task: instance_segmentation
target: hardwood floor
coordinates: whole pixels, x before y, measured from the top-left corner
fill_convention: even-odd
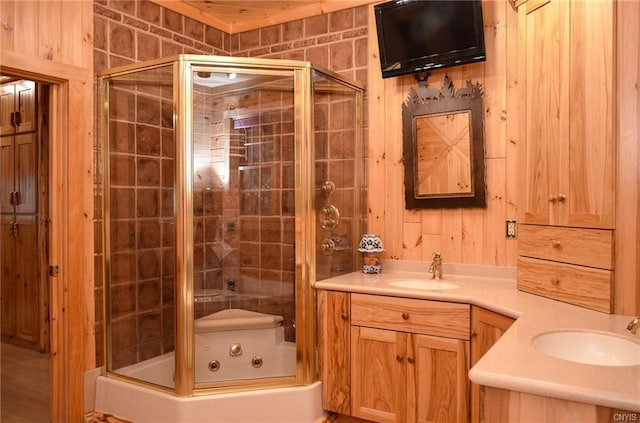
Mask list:
[[[50,421],[50,358],[48,354],[42,354],[35,351],[5,343],[0,343],[0,421],[4,423],[45,423]]]

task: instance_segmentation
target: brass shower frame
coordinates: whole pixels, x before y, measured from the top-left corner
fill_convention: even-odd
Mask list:
[[[315,166],[303,166],[314,161],[314,129],[313,114],[314,72],[318,72],[343,85],[355,95],[355,158],[363,158],[363,87],[333,72],[313,66],[310,62],[288,60],[183,54],[136,64],[109,69],[98,74],[99,118],[98,134],[102,148],[101,159],[103,196],[103,276],[107,292],[109,286],[111,261],[109,240],[110,226],[110,190],[105,189],[109,180],[109,124],[108,81],[114,79],[125,80],[130,76],[136,81],[135,73],[171,65],[173,69],[173,80],[157,82],[173,86],[174,131],[176,144],[175,195],[176,248],[175,265],[176,284],[175,301],[176,310],[175,357],[175,388],[172,389],[110,372],[104,366],[103,374],[133,383],[180,396],[205,395],[214,392],[226,392],[280,386],[294,386],[310,384],[317,379],[316,334],[316,301],[313,287],[316,276],[316,212],[314,208]],[[236,72],[281,75],[293,74],[294,84],[295,160],[295,256],[296,350],[296,376],[246,381],[240,380],[221,383],[194,383],[194,313],[193,264],[193,164],[191,158],[193,154],[192,75],[198,70],[214,72]],[[362,233],[364,191],[362,174],[364,169],[362,161],[354,160],[354,230]],[[108,308],[109,295],[103,295],[106,334],[102,355],[108,359],[107,346],[111,339]],[[359,240],[359,232],[353,235]]]

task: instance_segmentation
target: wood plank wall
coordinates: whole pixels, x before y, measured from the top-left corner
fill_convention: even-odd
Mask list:
[[[93,290],[93,174],[92,170],[93,142],[93,2],[76,0],[64,1],[24,1],[2,0],[0,4],[0,71],[52,84],[51,137],[51,190],[50,263],[60,264],[60,276],[56,279],[51,294],[52,349],[53,361],[52,376],[52,422],[82,422],[83,408],[83,372],[95,366]]]
[[[618,150],[617,197],[616,218],[616,248],[614,313],[634,315],[640,314],[640,140],[640,94],[639,90],[640,70],[640,3],[635,1],[617,1],[617,51],[615,55],[617,62],[617,86],[618,100],[617,104]]]
[[[445,73],[452,79],[455,87],[462,87],[468,79],[480,82],[484,88],[487,208],[408,210],[404,208],[403,166],[402,159],[402,120],[401,105],[406,98],[410,87],[418,87],[413,75],[385,79],[381,78],[373,5],[370,6],[369,25],[368,126],[369,232],[381,234],[386,250],[386,258],[393,259],[430,261],[433,251],[441,251],[444,262],[504,266],[516,266],[517,241],[505,238],[505,218],[520,218],[519,204],[521,204],[520,183],[517,166],[518,119],[517,78],[517,15],[508,2],[483,1],[483,12],[487,61],[433,72],[428,81],[428,87],[440,89]]]

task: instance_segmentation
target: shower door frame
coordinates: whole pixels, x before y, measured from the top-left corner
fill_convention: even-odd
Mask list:
[[[315,277],[315,229],[309,222],[315,222],[315,212],[313,208],[314,176],[313,166],[302,166],[314,151],[311,73],[312,69],[309,63],[274,59],[223,57],[193,55],[180,55],[174,66],[174,97],[177,101],[175,130],[176,138],[176,228],[176,276],[177,280],[176,301],[176,363],[181,362],[182,367],[176,367],[175,382],[176,395],[183,396],[208,393],[222,389],[229,390],[275,386],[285,386],[309,384],[316,379],[315,360],[315,297],[311,284]],[[203,70],[214,72],[234,72],[286,76],[290,74],[294,81],[295,175],[295,282],[296,343],[297,355],[296,376],[220,383],[194,383],[194,359],[193,336],[194,332],[193,285],[193,179],[193,152],[192,73]],[[181,253],[184,261],[179,260]]]

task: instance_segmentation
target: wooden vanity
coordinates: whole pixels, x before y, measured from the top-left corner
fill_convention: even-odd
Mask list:
[[[463,422],[510,423],[531,421],[554,422],[557,416],[570,416],[556,421],[610,422],[616,416],[640,416],[640,389],[637,385],[640,366],[618,368],[578,364],[550,357],[532,347],[531,340],[538,334],[567,327],[624,334],[628,316],[606,314],[518,291],[514,271],[512,279],[484,277],[458,277],[445,271],[445,282],[458,285],[458,289],[440,290],[398,289],[391,283],[402,277],[409,279],[428,278],[429,274],[401,273],[392,270],[380,275],[366,275],[356,272],[316,283],[318,298],[320,363],[324,409],[345,416],[377,422]]]
[[[512,323],[512,319],[469,304],[331,291],[322,291],[320,298],[322,371],[324,408],[338,413],[380,422],[468,422],[470,414],[474,421],[480,421],[480,387],[469,383],[467,374],[470,369]]]

